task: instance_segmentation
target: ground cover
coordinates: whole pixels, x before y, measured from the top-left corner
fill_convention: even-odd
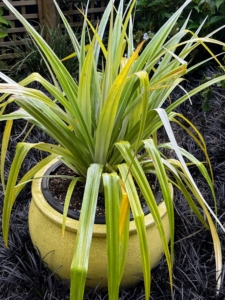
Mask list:
[[[31,243],[27,225],[27,214],[30,198],[29,185],[23,191],[16,202],[11,219],[11,227],[9,243],[9,249],[5,248],[0,236],[0,299],[9,300],[42,300],[64,300],[69,299],[69,289],[66,282],[58,281],[52,273],[41,261]],[[179,192],[175,190],[175,216],[176,220],[175,243],[174,284],[174,300],[187,299],[215,299],[219,300],[225,299],[225,267],[222,274],[222,287],[220,293],[216,296],[215,267],[212,240],[209,232],[197,221]],[[212,163],[215,179],[214,183],[216,192],[219,218],[221,223],[225,225],[225,120],[225,89],[213,85],[212,93],[207,103],[207,111],[202,108],[203,99],[198,95],[192,98],[192,106],[188,101],[178,108],[201,132],[205,139],[210,159]],[[151,299],[156,300],[160,299],[164,300],[171,299],[167,266],[164,258],[153,271]],[[205,160],[198,147],[180,128],[174,126],[176,137],[180,145],[189,151],[199,159]],[[17,141],[25,136],[20,134],[24,127],[24,123],[20,121],[15,124],[8,152],[8,167],[13,156],[12,150]],[[204,181],[196,169],[192,168],[192,173],[201,191],[211,207],[214,205],[209,191]],[[120,299],[144,299],[144,289],[142,283],[130,291],[121,291]],[[41,154],[36,151],[32,151],[27,158],[22,171],[25,172],[39,160]],[[35,142],[42,140],[48,141],[48,137],[34,128],[29,137],[29,142]],[[107,295],[101,295],[94,291],[90,291],[84,299],[107,299]],[[191,87],[198,85],[200,79],[188,78],[189,82],[186,85],[187,90]],[[223,232],[218,228],[222,244],[223,253],[225,256],[225,238]],[[174,101],[178,95],[184,91],[177,89],[171,97],[170,101]],[[208,68],[205,72],[207,76],[211,76],[216,70]],[[0,188],[0,214],[2,209],[3,196]],[[0,138],[3,131],[3,124],[0,124]]]

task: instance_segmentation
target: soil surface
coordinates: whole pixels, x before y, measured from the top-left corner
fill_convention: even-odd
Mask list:
[[[53,177],[49,179],[49,189],[52,195],[55,199],[57,201],[62,205],[61,213],[63,210],[63,205],[64,207],[67,191],[72,179],[65,178],[61,177]],[[85,188],[85,183],[82,179],[77,181],[70,200],[69,207],[70,211],[76,211],[80,212],[82,206],[82,202]],[[67,165],[62,164],[54,171],[49,175],[54,176],[61,176],[65,175],[67,176],[78,177],[78,175],[66,166]],[[96,211],[96,217],[105,217],[105,206],[104,193],[100,192],[98,195]],[[146,177],[150,184],[158,202],[162,200],[160,195],[159,188],[157,184],[156,177],[151,174],[147,174]],[[136,184],[136,187],[143,210],[147,206],[146,202],[144,198],[141,194],[140,188]]]
[[[225,300],[225,262],[223,258],[222,281],[221,290],[217,289],[215,265],[215,261],[211,233],[205,229],[193,214],[179,191],[175,189],[174,205],[175,211],[175,250],[173,274],[173,297],[172,299],[166,262],[164,257],[152,271],[151,300],[165,300],[169,299],[180,300],[206,300],[210,299]],[[42,262],[30,240],[27,222],[27,214],[31,196],[30,191],[30,183],[20,194],[13,208],[10,225],[9,248],[5,248],[2,238],[0,236],[0,299],[9,300],[64,300],[69,299],[69,283],[58,279],[54,275]],[[206,143],[214,174],[214,184],[216,195],[218,211],[218,217],[221,223],[225,226],[225,116],[225,90],[217,86],[213,86],[212,92],[206,103],[199,94],[192,98],[192,105],[188,101],[180,107],[178,111],[184,114],[202,133]],[[191,138],[187,136],[183,130],[174,124],[173,126],[176,133],[176,137],[179,144],[198,158],[203,161],[205,160],[203,153]],[[6,171],[6,178],[14,153],[16,143],[24,137],[23,130],[25,125],[23,121],[17,121],[14,125],[7,154]],[[206,183],[195,167],[190,167],[192,174],[198,186],[210,207],[214,209],[214,202]],[[120,300],[144,299],[144,291],[143,282],[128,291],[120,291]],[[31,150],[28,155],[21,171],[21,176],[46,154]],[[34,128],[29,137],[29,141],[33,143],[40,141],[52,142],[49,137]],[[95,291],[89,291],[85,296],[85,300],[107,300],[107,296]],[[218,226],[218,232],[221,240],[223,257],[225,257],[225,234]],[[189,89],[200,84],[197,79],[190,78],[185,89]],[[184,92],[178,88],[171,97],[170,101],[174,101]],[[0,185],[0,214],[2,211],[3,193]],[[211,76],[216,70],[206,69],[206,75]],[[0,140],[3,132],[3,124],[0,122]]]
[[[53,196],[60,204],[64,205],[67,192],[69,186],[71,182],[71,180],[66,178],[50,178],[49,183],[49,189],[51,192]],[[74,189],[70,200],[69,207],[72,211],[76,211],[80,212],[82,204],[82,201],[84,193],[85,183],[80,181],[78,181]],[[69,169],[66,165],[61,165],[50,175],[67,175],[77,177],[77,174]],[[103,193],[100,193],[98,199],[96,211],[96,216],[105,216],[105,211],[104,198]]]

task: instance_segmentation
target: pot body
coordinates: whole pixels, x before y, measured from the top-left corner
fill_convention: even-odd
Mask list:
[[[34,245],[38,250],[44,262],[62,279],[70,279],[70,267],[75,249],[75,242],[79,221],[68,217],[66,221],[66,229],[64,237],[62,237],[62,214],[58,212],[50,206],[43,195],[41,188],[41,179],[35,179],[32,184],[32,198],[29,211],[29,229],[31,238]],[[94,224],[92,242],[90,252],[86,286],[94,288],[98,286],[102,288],[107,287],[107,258],[106,235],[106,225],[102,224]],[[142,278],[142,268],[138,237],[134,221],[130,221],[130,229],[127,256],[124,273],[121,284],[121,288],[127,288],[137,284]],[[151,214],[145,215],[145,223],[147,230],[148,244],[150,251],[150,255],[151,267],[154,267],[159,261],[163,254],[163,249],[161,239]],[[164,201],[159,204],[160,213],[168,242],[170,237],[168,217]],[[46,171],[56,160],[47,165],[37,173],[35,177],[42,177]]]

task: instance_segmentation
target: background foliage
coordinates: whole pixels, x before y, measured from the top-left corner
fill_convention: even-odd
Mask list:
[[[86,0],[79,0],[81,1],[73,0],[58,0],[59,5],[60,3],[61,8],[65,8],[68,7],[69,4],[72,4],[75,8],[75,6],[80,7],[83,5],[84,6],[86,6],[88,1]],[[101,1],[97,0],[90,0],[90,2],[95,2],[93,3],[97,4]]]
[[[4,8],[1,8],[0,6],[0,38],[3,38],[7,36],[7,30],[8,26],[11,26],[11,22],[10,21],[5,19],[4,16]]]
[[[184,10],[177,24],[178,28],[182,25],[191,11],[191,15],[189,23],[188,28],[192,30],[197,29],[204,19],[207,17],[207,20],[203,27],[202,36],[207,34],[212,31],[214,27],[217,28],[224,25],[225,17],[225,0],[193,0]],[[147,0],[137,0],[136,9],[136,15],[137,23],[136,21],[137,28],[144,30],[150,30],[154,32],[160,28],[170,17],[183,3],[183,0],[173,1],[175,0],[155,0],[151,1]],[[224,39],[225,35],[224,31],[219,33]]]
[[[183,4],[183,0],[155,0],[151,1],[147,0],[137,0],[136,4],[134,28],[135,34],[135,42],[137,46],[142,41],[144,34],[148,34],[151,39],[154,35],[178,8]],[[194,32],[206,18],[207,18],[198,36],[205,36],[211,32],[225,24],[225,0],[193,0],[183,11],[178,21],[170,34],[175,34],[183,24],[189,15],[191,13],[187,29],[188,29]],[[193,51],[193,56],[189,59],[194,61],[196,63],[200,59],[206,55],[206,53],[203,48],[199,48],[197,51]],[[223,29],[216,33],[213,37],[224,42],[225,42],[225,30]],[[213,53],[217,54],[225,51],[219,46],[209,45]],[[221,55],[221,62],[223,58]]]
[[[30,74],[36,72],[45,77],[48,72],[47,67],[43,58],[36,46],[32,41],[32,40],[28,34],[26,37],[21,39],[23,44],[19,45],[13,45],[14,50],[16,54],[18,60],[16,64],[14,64],[10,71],[10,75],[15,79],[19,76],[21,79]],[[48,35],[48,43],[57,56],[62,59],[74,52],[73,47],[68,35],[64,30],[60,28],[60,24],[55,28],[51,29],[46,23],[45,25],[41,26],[40,35],[43,37]],[[75,77],[77,70],[77,65],[76,58],[72,58],[64,62],[64,64],[71,74]]]

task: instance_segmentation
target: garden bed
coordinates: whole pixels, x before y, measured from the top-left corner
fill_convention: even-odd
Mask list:
[[[19,196],[15,204],[11,218],[11,226],[9,242],[9,249],[5,248],[0,236],[0,299],[9,300],[16,300],[20,299],[27,300],[64,300],[69,299],[69,290],[68,283],[58,280],[47,267],[43,264],[32,245],[29,235],[27,223],[27,215],[30,198],[30,189],[28,185]],[[173,278],[174,299],[178,300],[207,299],[225,299],[225,267],[222,273],[222,288],[216,296],[215,264],[212,240],[210,232],[203,228],[192,212],[179,192],[175,190],[175,250]],[[208,112],[202,108],[203,99],[199,95],[192,98],[192,106],[188,100],[179,109],[200,131],[203,135],[207,145],[208,153],[212,163],[214,174],[214,182],[217,199],[218,211],[218,216],[222,224],[225,224],[225,105],[225,90],[213,85],[212,97],[207,101]],[[171,299],[171,295],[166,261],[164,258],[152,272],[152,283],[151,300],[159,299],[163,300]],[[176,137],[180,145],[196,156],[199,160],[206,160],[196,144],[179,128],[175,127]],[[191,171],[201,191],[212,209],[214,205],[209,189],[194,166]],[[23,122],[18,121],[14,127],[8,153],[8,166],[11,161],[15,144],[22,138],[20,134],[24,126]],[[120,299],[144,299],[144,289],[142,283],[128,291],[121,291]],[[41,154],[35,150],[29,153],[22,171],[25,172],[39,160]],[[29,138],[29,142],[47,141],[48,137],[34,128]],[[107,295],[101,295],[94,291],[90,291],[84,299],[107,299]],[[223,255],[225,255],[225,235],[218,226],[218,231],[221,239]],[[190,79],[185,89],[198,85],[198,80]],[[171,102],[176,99],[177,93],[182,94],[182,90],[177,89],[171,98]],[[2,210],[3,195],[0,188],[0,213]],[[207,68],[207,75],[212,76],[213,70]],[[4,126],[0,124],[0,137]]]

